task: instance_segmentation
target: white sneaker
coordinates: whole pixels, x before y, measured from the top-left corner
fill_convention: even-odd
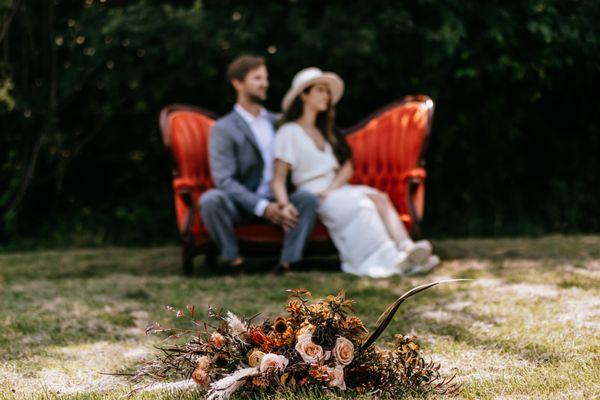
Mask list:
[[[432,246],[430,242],[426,240],[422,240],[415,242],[411,242],[406,245],[404,250],[408,253],[408,257],[411,264],[423,264],[427,262],[429,258],[432,254]]]
[[[400,274],[404,274],[404,271],[411,267],[412,264],[408,256],[408,253],[404,252],[405,251],[400,251],[400,256],[396,259],[395,264],[396,269],[398,270]]]
[[[426,263],[412,265],[404,269],[404,273],[403,274],[407,276],[427,274],[436,267],[436,266],[440,264],[440,259],[437,255],[433,255],[427,258]]]

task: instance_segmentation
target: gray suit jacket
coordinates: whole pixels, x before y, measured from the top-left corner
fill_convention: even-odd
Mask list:
[[[255,193],[261,181],[264,167],[264,162],[255,137],[249,126],[236,111],[232,111],[217,121],[212,127],[209,142],[209,157],[212,176],[216,186],[223,191],[240,207],[252,214],[260,198]],[[276,114],[268,112],[269,118],[274,125],[277,119]]]

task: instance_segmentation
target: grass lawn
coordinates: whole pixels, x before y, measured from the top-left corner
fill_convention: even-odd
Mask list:
[[[29,398],[118,399],[129,390],[126,378],[100,374],[131,369],[143,358],[150,355],[161,338],[144,336],[143,330],[151,321],[172,322],[172,316],[163,309],[166,304],[181,307],[193,302],[200,309],[209,304],[228,308],[237,313],[250,316],[258,312],[270,317],[278,316],[287,299],[285,288],[307,287],[317,298],[344,288],[356,302],[356,312],[370,327],[389,303],[411,287],[435,280],[450,278],[474,278],[471,282],[442,285],[420,294],[404,303],[379,344],[391,339],[393,333],[417,334],[426,355],[440,362],[446,374],[455,373],[463,385],[459,398],[513,398],[600,399],[600,237],[589,236],[567,237],[554,236],[537,239],[446,240],[433,243],[445,262],[427,277],[382,279],[378,280],[344,275],[331,267],[295,272],[283,277],[266,277],[259,273],[236,277],[203,272],[189,279],[181,275],[178,247],[146,248],[111,248],[45,251],[0,254],[0,398]],[[172,398],[168,395],[152,394],[138,397],[147,399]],[[318,398],[309,394],[300,398]]]

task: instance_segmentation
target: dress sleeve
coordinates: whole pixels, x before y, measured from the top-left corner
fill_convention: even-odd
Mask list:
[[[295,165],[296,161],[296,150],[294,145],[293,136],[294,133],[290,126],[282,126],[279,130],[276,135],[275,142],[275,158],[283,161],[293,166]]]

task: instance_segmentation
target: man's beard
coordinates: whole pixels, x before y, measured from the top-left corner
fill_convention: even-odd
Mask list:
[[[248,99],[250,102],[258,104],[262,104],[265,100],[257,95],[250,93],[248,93]]]

